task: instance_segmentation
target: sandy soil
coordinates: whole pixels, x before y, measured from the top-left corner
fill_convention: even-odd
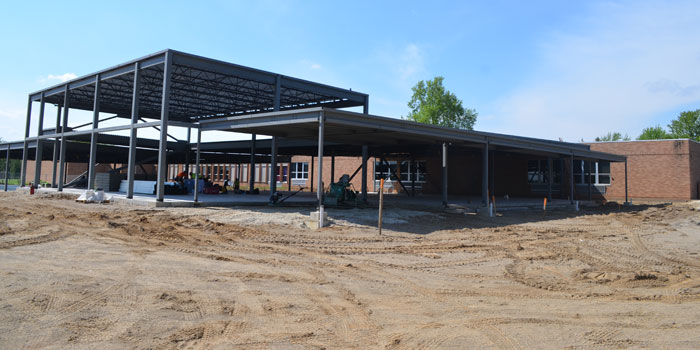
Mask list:
[[[303,219],[310,209],[141,209],[119,205],[84,205],[67,199],[12,193],[0,193],[0,349],[307,349],[337,348],[380,349],[472,348],[477,349],[607,349],[630,348],[663,349],[700,349],[700,213],[698,203],[646,206],[621,209],[616,205],[577,212],[559,211],[546,214],[509,211],[497,218],[389,209],[387,229],[382,237],[372,227],[374,211],[331,210],[336,225],[316,232],[303,227]]]

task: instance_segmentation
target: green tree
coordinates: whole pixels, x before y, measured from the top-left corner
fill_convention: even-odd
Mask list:
[[[687,138],[700,141],[700,109],[696,109],[698,110],[681,112],[677,119],[671,121],[671,124],[668,125],[672,137],[677,138]]]
[[[668,139],[673,137],[663,128],[659,125],[654,127],[650,127],[643,129],[642,133],[637,137],[637,140],[649,140]]]
[[[432,80],[424,81],[419,81],[412,89],[413,95],[408,105],[411,111],[405,119],[423,123],[455,128],[472,130],[478,114],[474,109],[465,109],[462,105],[462,101],[457,98],[454,94],[444,88],[443,83],[444,77],[436,77]]]
[[[624,137],[623,137],[621,133],[617,132],[608,132],[607,134],[599,137],[596,137],[595,140],[597,142],[618,141],[630,141],[631,139],[626,133]]]

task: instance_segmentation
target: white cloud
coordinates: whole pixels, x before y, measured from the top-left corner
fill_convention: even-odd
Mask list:
[[[313,69],[321,69],[321,65],[316,63],[314,63],[310,65],[310,68]]]
[[[377,56],[378,61],[386,67],[386,71],[392,76],[386,79],[393,82],[396,87],[403,89],[408,89],[424,76],[427,72],[425,60],[425,54],[424,49],[414,43],[409,43],[402,47],[389,46],[383,48],[378,51]]]
[[[60,75],[56,75],[50,74],[44,79],[42,79],[43,82],[48,81],[57,80],[61,82],[64,82],[77,78],[77,75],[73,73],[67,73]]]
[[[484,124],[490,129],[501,132],[554,139],[561,137],[569,141],[590,140],[609,131],[620,131],[634,137],[645,127],[650,126],[654,117],[684,105],[700,101],[700,28],[697,24],[700,8],[694,3],[685,4],[671,2],[658,5],[652,4],[636,5],[605,4],[596,7],[588,19],[577,25],[578,29],[552,34],[541,46],[541,58],[532,77],[491,106],[497,118]]]

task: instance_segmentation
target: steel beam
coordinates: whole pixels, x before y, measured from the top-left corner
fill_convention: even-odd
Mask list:
[[[489,162],[489,146],[488,141],[484,144],[484,148],[482,152],[482,187],[481,192],[482,190],[482,205],[488,206],[489,202],[488,184],[489,172],[488,166]]]
[[[158,156],[158,174],[156,190],[156,200],[161,203],[164,199],[164,182],[166,181],[167,171],[167,133],[169,112],[170,96],[170,83],[172,71],[172,53],[166,50],[163,76],[162,99],[161,107],[160,128],[160,140]]]
[[[70,91],[68,85],[65,85],[64,92],[63,117],[61,131],[61,138],[60,155],[58,183],[58,191],[63,191],[64,182],[65,178],[65,167],[66,147],[67,145],[66,140],[65,131],[68,126],[69,106],[69,97]]]
[[[30,131],[31,115],[32,101],[31,96],[28,99],[27,114],[26,116],[25,133],[23,145],[23,156],[21,168],[21,172],[20,187],[24,187],[26,184],[26,172],[28,157],[28,140]]]
[[[319,163],[317,173],[318,171],[317,182],[317,198],[319,207],[318,228],[323,227],[323,216],[324,212],[323,199],[324,191],[322,178],[323,172],[323,166],[324,144],[324,128],[325,120],[323,111],[319,114],[318,123],[318,155]]]
[[[271,147],[271,159],[270,190],[270,195],[269,202],[272,204],[276,203],[276,193],[277,175],[279,171],[277,161],[277,151],[278,141],[277,137],[273,137]]]
[[[448,175],[447,170],[448,172],[447,166],[448,156],[447,154],[448,150],[448,146],[445,141],[442,145],[442,203],[444,207],[447,207],[448,187]]]
[[[130,125],[129,150],[127,176],[127,198],[133,198],[134,190],[136,150],[138,130],[135,126],[139,119],[140,95],[140,71],[139,62],[134,63],[134,77],[132,95],[132,103]]]
[[[201,134],[202,130],[198,128],[197,131],[197,140],[195,165],[196,175],[194,181],[195,181],[194,186],[194,202],[198,202],[199,185],[200,175],[200,162],[201,140]]]
[[[361,166],[362,168],[361,177],[362,175],[361,184],[361,198],[363,202],[367,202],[367,174],[368,152],[368,146],[363,144],[362,149],[362,162]]]
[[[53,154],[52,169],[52,174],[51,187],[54,188],[57,186],[57,163],[59,155],[59,148],[60,140],[56,137],[54,140]],[[55,133],[57,133],[60,127],[61,107],[59,104],[57,107],[56,124]]]
[[[38,139],[36,144],[35,163],[35,174],[33,182],[35,187],[37,187],[40,185],[41,177],[41,169],[43,156],[43,152],[42,141]],[[40,98],[40,108],[37,126],[37,136],[41,136],[43,127],[43,123],[45,107],[45,99],[43,91]]]
[[[99,127],[100,98],[101,83],[99,73],[95,78],[95,86],[93,106],[93,116],[90,149],[90,156],[88,166],[88,182],[87,189],[93,189],[95,184],[95,171],[97,152],[97,142],[98,134],[96,131]]]
[[[251,137],[251,149],[250,158],[249,181],[249,187],[248,191],[252,194],[254,189],[255,183],[255,175],[256,173],[255,168],[255,164],[256,158],[255,160],[256,148],[256,134],[252,134]]]

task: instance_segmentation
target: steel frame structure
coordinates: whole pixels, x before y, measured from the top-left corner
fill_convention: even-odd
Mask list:
[[[306,154],[318,157],[316,190],[321,214],[323,210],[323,156],[345,154],[362,154],[362,200],[367,198],[367,161],[370,154],[442,152],[443,202],[447,206],[447,155],[451,150],[478,149],[482,154],[482,200],[485,205],[489,203],[489,168],[493,166],[493,152],[498,151],[533,154],[559,159],[603,160],[626,163],[626,157],[593,151],[586,145],[434,126],[369,114],[367,94],[316,83],[172,50],[164,50],[156,53],[30,94],[28,100],[25,136],[22,142],[22,164],[21,187],[26,185],[26,169],[30,146],[36,147],[35,160],[43,160],[43,148],[53,139],[54,183],[56,176],[56,161],[59,160],[58,191],[63,190],[67,146],[74,140],[89,141],[89,186],[93,183],[100,150],[109,145],[128,146],[128,199],[133,196],[134,171],[140,144],[149,143],[151,152],[157,151],[158,170],[156,200],[163,201],[169,151],[184,151],[188,168],[191,151],[195,152],[196,168],[199,172],[202,150],[216,153],[219,146],[226,149],[227,143],[202,143],[202,132],[216,130],[233,131],[251,134],[250,153],[238,153],[241,158],[249,156],[251,165],[257,161],[256,134],[272,136],[271,141],[263,140],[273,169],[269,202],[275,202],[278,149],[282,143]],[[68,126],[70,109],[91,110],[93,119],[88,130],[76,130]],[[56,128],[43,129],[45,103],[58,106]],[[168,141],[168,126],[187,128],[188,137],[185,143]],[[128,121],[124,125],[100,127],[99,113],[108,113]],[[156,126],[160,132],[159,141],[138,139],[138,129]],[[36,137],[29,137],[33,102],[40,103]],[[363,106],[362,114],[337,109]],[[34,182],[38,181],[42,162],[36,161]],[[190,143],[190,129],[197,129],[196,145]],[[111,135],[107,133],[129,130],[129,137]],[[315,152],[303,140],[315,141]],[[573,173],[571,173],[571,197],[573,202]],[[7,143],[7,157],[12,146]],[[551,184],[547,194],[551,198]],[[199,199],[195,190],[194,201]]]
[[[28,144],[33,141],[36,145],[35,159],[42,159],[43,141],[53,139],[55,145],[60,143],[58,191],[63,191],[66,141],[72,137],[90,135],[89,188],[94,184],[98,138],[100,134],[125,130],[130,130],[128,165],[129,199],[133,196],[134,167],[138,129],[146,127],[158,127],[160,131],[158,152],[157,201],[163,201],[168,147],[168,126],[175,126],[198,129],[200,122],[208,119],[271,111],[290,110],[312,106],[326,106],[336,108],[362,106],[367,109],[368,95],[348,90],[312,82],[168,49],[33,93],[29,95],[23,151],[21,186],[26,186],[26,166],[28,158]],[[75,131],[68,127],[69,109],[93,110],[93,119],[90,130]],[[43,129],[45,103],[55,104],[63,113],[62,120],[51,133]],[[127,125],[99,128],[99,113],[110,113],[123,118],[130,118]],[[29,137],[33,102],[40,102],[37,137]],[[38,183],[42,162],[36,162],[34,183]],[[139,122],[144,119],[157,120]],[[271,158],[276,162],[276,154]]]

